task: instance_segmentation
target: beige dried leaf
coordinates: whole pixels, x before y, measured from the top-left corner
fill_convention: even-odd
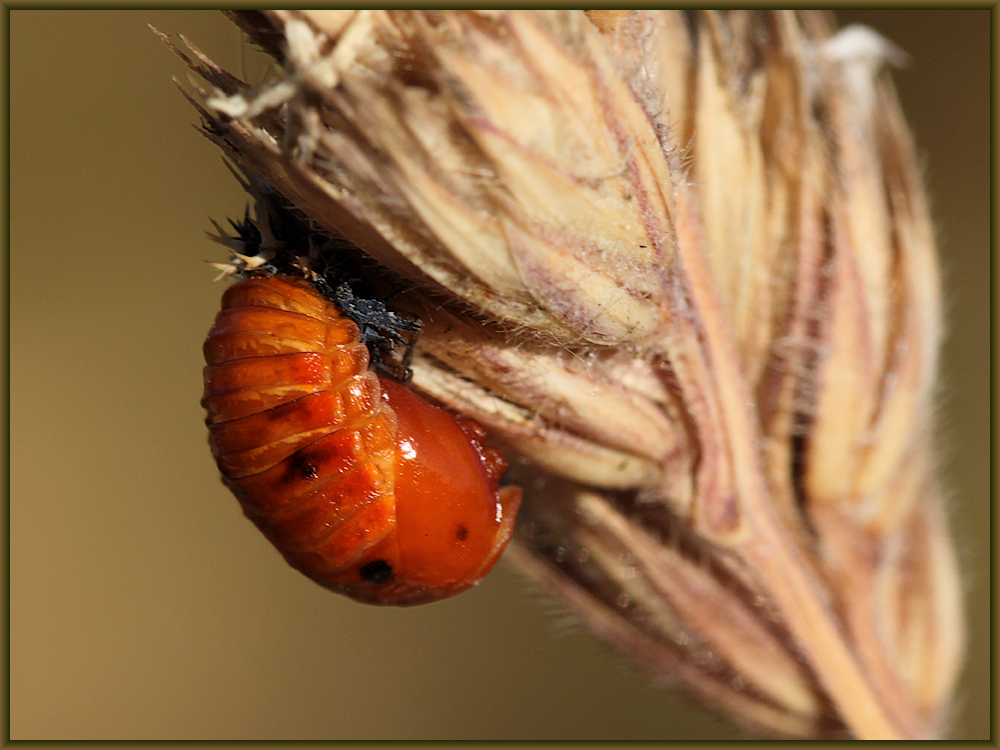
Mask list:
[[[589,626],[659,678],[676,683],[727,715],[765,733],[799,737],[926,738],[940,735],[963,648],[960,585],[940,495],[934,480],[931,413],[940,311],[935,249],[911,141],[883,65],[902,53],[868,30],[852,27],[834,36],[823,13],[771,11],[385,11],[235,11],[233,19],[283,66],[283,77],[255,92],[193,49],[187,59],[212,89],[198,105],[210,137],[247,171],[264,178],[323,230],[345,237],[414,286],[398,303],[425,322],[413,363],[413,387],[456,411],[475,417],[517,457],[516,479],[526,489],[518,545],[508,555],[569,605]]]

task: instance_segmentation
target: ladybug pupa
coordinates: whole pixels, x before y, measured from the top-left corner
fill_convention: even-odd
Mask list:
[[[224,479],[249,517],[292,566],[325,587],[370,604],[412,605],[444,599],[477,584],[492,568],[511,537],[521,497],[520,487],[498,485],[507,463],[499,452],[483,444],[484,431],[475,421],[452,416],[393,380],[369,371],[370,355],[359,326],[305,279],[288,275],[252,275],[225,290],[220,311],[205,341],[204,398],[212,452]]]

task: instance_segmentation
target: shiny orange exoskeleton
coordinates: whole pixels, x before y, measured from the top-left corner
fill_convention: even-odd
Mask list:
[[[328,588],[368,603],[407,605],[437,601],[473,586],[492,568],[510,538],[521,496],[519,487],[497,487],[507,463],[496,450],[482,445],[483,429],[472,420],[458,419],[394,382],[369,372],[369,350],[360,342],[358,326],[300,277],[251,277],[230,287],[223,296],[222,308],[205,342],[205,407],[212,451],[224,479],[250,518],[293,567]]]

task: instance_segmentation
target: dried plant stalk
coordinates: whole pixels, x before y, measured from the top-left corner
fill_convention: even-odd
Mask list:
[[[521,459],[517,479],[527,492],[515,561],[564,600],[593,629],[660,678],[673,680],[734,719],[765,732],[801,737],[928,738],[941,733],[964,642],[958,574],[933,469],[931,405],[940,324],[934,241],[908,132],[883,65],[902,54],[868,29],[848,28],[833,36],[827,17],[817,12],[535,11],[362,11],[234,11],[231,18],[281,64],[279,78],[254,91],[190,46],[185,58],[210,86],[199,106],[210,137],[247,170],[268,181],[323,230],[343,236],[415,286],[399,303],[425,321],[413,364],[413,386],[447,406],[477,419]]]

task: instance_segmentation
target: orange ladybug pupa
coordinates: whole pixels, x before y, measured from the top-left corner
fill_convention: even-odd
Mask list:
[[[431,602],[456,594],[478,583],[493,566],[511,537],[522,493],[518,487],[497,487],[507,462],[497,451],[482,444],[483,429],[472,420],[457,418],[388,379],[369,372],[369,354],[357,325],[304,279],[290,276],[252,277],[232,285],[223,295],[222,308],[205,342],[204,399],[212,451],[224,480],[239,500],[244,511],[294,568],[326,587],[367,603],[405,605]]]

